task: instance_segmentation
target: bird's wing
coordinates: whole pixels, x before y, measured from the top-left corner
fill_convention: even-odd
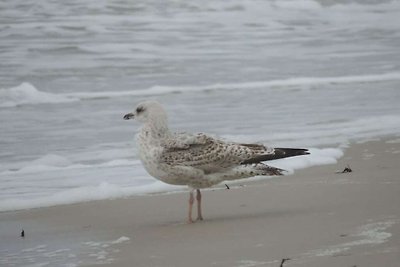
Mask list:
[[[242,164],[250,164],[282,157],[276,149],[267,147],[260,144],[242,144],[223,141],[204,134],[188,135],[190,134],[178,134],[163,144],[164,149],[160,159],[164,163],[172,165],[188,166],[200,169],[207,173],[216,172]]]

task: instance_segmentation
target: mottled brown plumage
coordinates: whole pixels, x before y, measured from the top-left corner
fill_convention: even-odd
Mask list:
[[[146,170],[154,177],[166,183],[177,185],[186,185],[197,191],[197,200],[201,199],[200,188],[210,187],[226,180],[234,180],[257,176],[282,175],[284,170],[264,164],[263,161],[308,154],[307,149],[277,148],[272,148],[259,144],[244,144],[224,141],[205,134],[173,133],[169,131],[166,112],[158,102],[152,101],[147,101],[138,105],[134,112],[125,115],[123,119],[135,118],[144,123],[136,138],[139,150],[139,156]],[[190,201],[190,214],[194,198],[191,190]],[[201,218],[201,209],[199,213]]]

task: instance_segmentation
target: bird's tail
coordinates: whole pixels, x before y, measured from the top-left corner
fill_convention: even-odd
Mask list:
[[[259,163],[265,161],[274,160],[284,158],[297,156],[306,155],[310,154],[307,149],[293,148],[274,148],[273,153],[269,153],[258,155],[254,157],[244,161],[240,164],[248,164]]]

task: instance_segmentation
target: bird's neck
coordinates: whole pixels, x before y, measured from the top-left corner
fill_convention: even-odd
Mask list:
[[[153,138],[154,139],[160,139],[168,137],[170,134],[167,121],[159,119],[154,119],[156,120],[151,120],[144,124],[142,130],[145,131],[146,135]]]

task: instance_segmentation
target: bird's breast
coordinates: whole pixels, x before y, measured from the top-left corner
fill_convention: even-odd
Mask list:
[[[164,175],[163,171],[159,169],[159,164],[160,158],[162,151],[162,147],[156,144],[158,143],[153,141],[146,136],[139,134],[136,141],[138,147],[139,157],[143,165],[148,173],[154,177],[159,179]]]

